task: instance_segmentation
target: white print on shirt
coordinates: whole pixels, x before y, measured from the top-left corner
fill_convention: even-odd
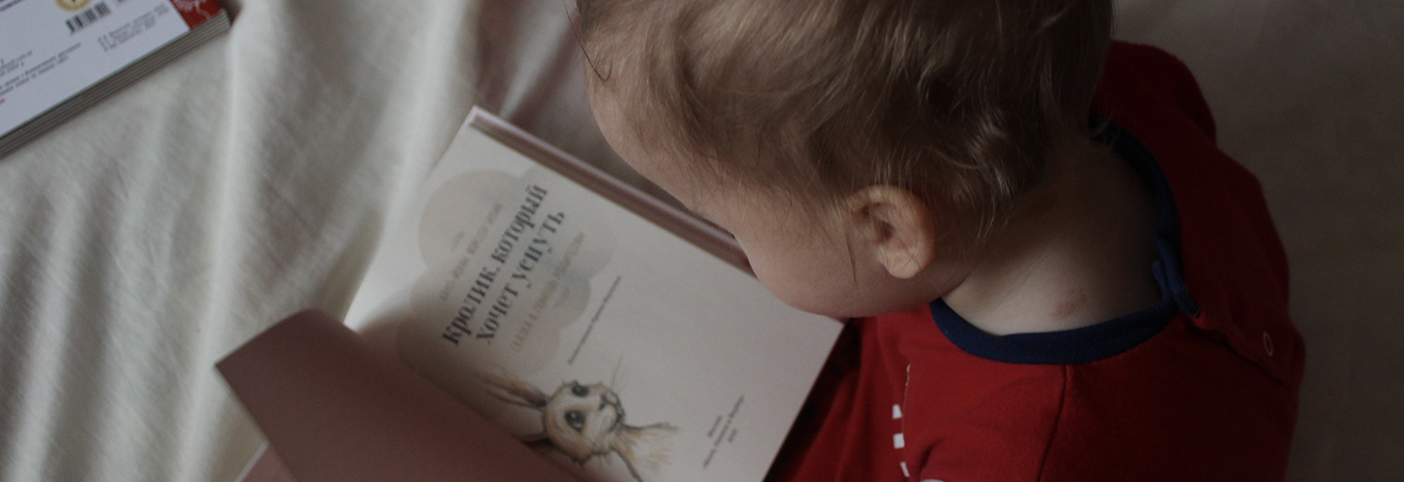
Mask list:
[[[904,383],[902,402],[901,404],[894,404],[892,407],[892,416],[893,420],[899,420],[903,419],[901,407],[905,405],[910,381],[910,365],[906,366],[906,379]],[[894,450],[902,450],[905,446],[905,439],[904,434],[905,426],[905,422],[901,421],[902,431],[894,434],[893,439]],[[911,476],[903,455],[899,453],[899,464],[905,479]]]

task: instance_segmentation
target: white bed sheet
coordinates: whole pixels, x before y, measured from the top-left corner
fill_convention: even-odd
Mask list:
[[[261,441],[212,368],[214,361],[276,319],[306,306],[342,312],[386,223],[441,152],[473,103],[480,103],[565,149],[629,178],[599,137],[585,102],[566,0],[422,0],[417,2],[244,0],[231,33],[156,73],[7,158],[0,159],[0,481],[63,480],[232,480]],[[1294,266],[1294,315],[1308,342],[1308,369],[1289,480],[1390,480],[1404,473],[1404,326],[1399,321],[1404,273],[1404,195],[1404,90],[1404,6],[1393,0],[1333,2],[1314,0],[1126,0],[1121,3],[1120,35],[1170,49],[1195,70],[1220,121],[1222,146],[1260,176]]]

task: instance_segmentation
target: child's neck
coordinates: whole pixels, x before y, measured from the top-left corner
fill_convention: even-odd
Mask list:
[[[1024,200],[1009,223],[989,242],[969,276],[944,297],[949,306],[981,330],[995,335],[1066,330],[1087,326],[1146,308],[1159,299],[1159,289],[1149,269],[1156,256],[1151,236],[1158,216],[1147,188],[1126,161],[1106,149],[1085,149],[1084,154],[1070,157]]]

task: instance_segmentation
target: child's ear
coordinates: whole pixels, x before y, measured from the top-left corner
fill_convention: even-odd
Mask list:
[[[864,243],[880,264],[895,278],[905,279],[915,276],[933,262],[935,257],[936,229],[931,210],[922,199],[906,189],[891,186],[875,185],[860,190],[847,198],[848,212],[858,241]]]

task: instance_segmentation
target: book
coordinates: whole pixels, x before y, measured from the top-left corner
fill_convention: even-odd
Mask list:
[[[228,30],[230,26],[228,14],[216,0],[0,0],[0,158],[186,52]]]
[[[390,226],[346,314],[346,330],[361,331],[364,348],[330,348],[325,351],[390,353],[403,370],[426,382],[497,429],[463,428],[462,437],[511,437],[530,450],[536,463],[553,464],[579,481],[760,481],[771,465],[841,329],[839,321],[793,309],[769,294],[747,269],[744,256],[727,234],[538,140],[482,110],[474,108],[405,215]],[[326,409],[293,416],[256,406],[244,392],[261,390],[257,378],[229,371],[237,365],[268,364],[267,359],[312,356],[274,352],[255,358],[237,352],[219,366],[237,395],[270,439],[271,450],[298,480],[309,480],[293,458],[326,460],[327,455],[308,455],[308,441],[289,443],[299,455],[287,453],[265,420],[280,419],[295,424],[327,414]],[[329,368],[328,374],[276,385],[305,387],[337,377],[335,390],[366,383],[357,393],[406,392]],[[303,314],[279,325],[244,347],[277,345],[261,339],[286,324],[312,327],[327,316]],[[390,417],[410,409],[362,410],[348,420]],[[433,432],[443,428],[426,422],[398,433]],[[310,361],[287,361],[306,378]],[[337,436],[329,442],[342,445],[349,437]],[[304,340],[336,337],[299,335]]]

